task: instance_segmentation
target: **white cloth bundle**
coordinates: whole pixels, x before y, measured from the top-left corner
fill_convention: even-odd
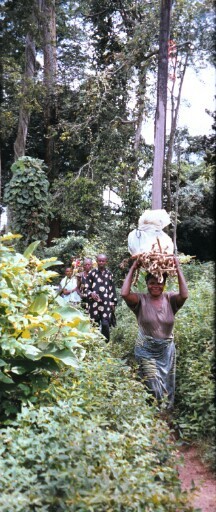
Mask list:
[[[128,249],[131,255],[136,255],[145,252],[151,252],[153,244],[156,244],[154,248],[156,248],[159,252],[161,246],[162,251],[166,251],[169,255],[174,253],[174,245],[171,238],[163,231],[163,228],[171,223],[168,213],[163,209],[158,209],[156,210],[147,210],[143,213],[139,219],[138,224],[138,228],[129,233],[128,238]],[[159,240],[160,246],[159,248],[157,238]]]

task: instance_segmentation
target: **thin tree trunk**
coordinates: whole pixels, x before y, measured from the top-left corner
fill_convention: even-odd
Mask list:
[[[138,110],[138,118],[136,126],[135,138],[134,145],[134,150],[135,154],[138,152],[140,144],[141,138],[142,129],[144,114],[145,101],[146,81],[146,72],[142,73],[140,73],[139,86],[138,95],[139,99]]]
[[[152,209],[158,209],[162,208],[162,186],[163,178],[164,156],[165,149],[166,127],[167,88],[168,76],[168,44],[170,29],[170,24],[172,0],[161,0],[160,23],[159,49],[158,70],[157,95],[157,102],[155,122],[155,142],[153,172],[152,195]]]
[[[31,95],[30,91],[32,86],[32,82],[35,74],[36,66],[36,55],[35,44],[31,35],[32,34],[27,34],[26,40],[25,57],[25,71],[23,79],[22,94],[21,107],[20,105],[18,128],[17,132],[17,136],[14,145],[14,159],[16,160],[21,156],[25,155],[26,142],[28,131],[30,117],[31,107],[30,103]]]
[[[180,104],[182,88],[186,70],[188,61],[189,51],[186,55],[185,61],[183,66],[183,70],[181,74],[178,93],[176,105],[175,107],[174,94],[174,81],[171,93],[171,126],[166,160],[166,180],[167,202],[167,211],[171,211],[172,206],[171,201],[171,182],[170,178],[171,172],[171,168],[173,153],[174,143],[177,125],[178,116]]]
[[[3,101],[3,64],[0,58],[0,107],[2,107]],[[0,163],[0,205],[1,207],[2,189],[2,166]],[[1,157],[2,139],[2,134],[0,131],[0,157]],[[0,48],[1,50],[1,45]],[[1,163],[1,159],[0,161]]]
[[[44,83],[46,94],[44,113],[45,135],[45,161],[48,167],[48,171],[50,182],[54,178],[55,174],[54,167],[54,160],[55,144],[53,132],[53,128],[56,123],[56,80],[57,68],[56,45],[56,31],[55,8],[55,0],[42,0],[41,4],[42,12],[43,41],[44,63]]]
[[[174,221],[173,238],[174,250],[174,254],[177,254],[177,229],[178,211],[178,207],[179,191],[180,171],[181,162],[180,155],[180,147],[179,145],[177,152],[177,180],[176,185],[175,204],[175,214]]]

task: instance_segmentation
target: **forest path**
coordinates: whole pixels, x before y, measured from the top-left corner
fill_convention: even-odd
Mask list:
[[[181,482],[182,490],[190,491],[193,483],[197,489],[190,495],[190,502],[193,507],[202,510],[202,512],[216,512],[216,477],[201,460],[197,448],[193,446],[182,446],[179,450],[179,458],[182,454],[184,459],[183,465],[178,466],[179,477]]]

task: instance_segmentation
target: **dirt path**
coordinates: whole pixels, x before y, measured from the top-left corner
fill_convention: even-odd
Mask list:
[[[190,490],[194,482],[197,489],[191,496],[191,503],[194,508],[198,508],[202,510],[202,512],[216,512],[216,479],[206,466],[201,462],[197,449],[194,447],[182,447],[179,451],[179,456],[183,454],[184,460],[184,465],[178,466],[179,476],[182,483],[182,490]]]

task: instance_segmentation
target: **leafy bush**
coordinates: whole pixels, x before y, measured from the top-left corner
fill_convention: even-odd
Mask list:
[[[195,275],[191,275],[192,266],[189,270],[191,276],[188,281],[189,285],[189,299],[179,313],[176,318],[175,338],[178,352],[176,400],[176,413],[177,421],[183,436],[198,441],[202,443],[202,439],[208,439],[211,455],[211,460],[215,459],[215,410],[214,399],[215,393],[214,370],[214,268],[212,263],[197,265],[193,265]]]
[[[72,256],[76,257],[80,257],[82,253],[85,242],[85,238],[81,236],[72,236],[72,235],[65,238],[53,239],[52,242],[52,246],[44,249],[44,253],[46,257],[55,257],[61,260],[65,266],[70,266],[71,262],[71,258]]]
[[[5,415],[9,417],[20,409],[20,401],[26,399],[35,401],[40,388],[46,386],[51,372],[56,371],[64,364],[76,367],[86,354],[82,344],[83,339],[88,340],[95,336],[92,330],[89,319],[79,310],[65,305],[63,299],[56,297],[56,290],[49,284],[56,273],[46,269],[58,263],[55,257],[49,259],[41,260],[32,254],[39,242],[34,242],[26,250],[23,255],[15,252],[11,244],[12,240],[16,239],[16,235],[5,235],[0,238],[0,272],[1,276],[0,287],[0,387],[2,421]]]
[[[181,510],[192,512],[193,508],[187,505],[187,494],[180,491],[180,484],[175,466],[176,462],[175,446],[170,443],[169,430],[157,415],[157,410],[147,405],[145,392],[142,385],[134,380],[129,369],[124,364],[110,356],[108,348],[97,343],[88,345],[87,356],[81,367],[74,370],[64,370],[52,380],[46,394],[46,400],[50,399],[50,405],[42,405],[38,410],[32,406],[24,407],[14,426],[0,431],[1,442],[0,479],[0,506],[2,512],[56,511],[61,512],[136,512],[175,512]]]

